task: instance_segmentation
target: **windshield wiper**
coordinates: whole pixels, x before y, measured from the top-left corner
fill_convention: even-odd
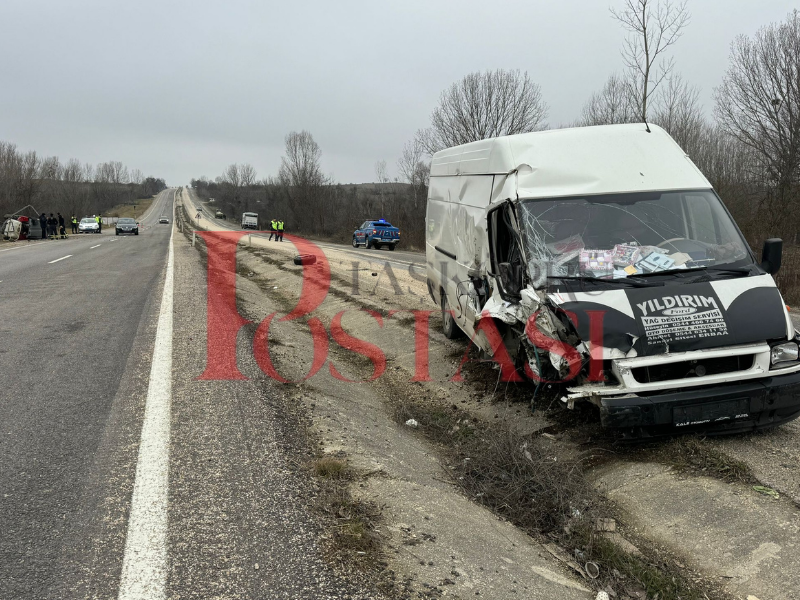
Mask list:
[[[747,276],[752,274],[752,270],[746,267],[742,268],[735,268],[715,267],[701,266],[682,269],[675,269],[656,271],[629,275],[628,278],[644,278],[659,275],[675,275],[684,273],[703,272],[710,278],[713,273],[727,273]]]
[[[708,267],[703,266],[699,267],[695,267],[683,269],[673,269],[641,273],[629,275],[628,278],[641,278],[665,274],[670,274],[687,273],[701,271],[705,271]]]
[[[590,276],[548,276],[547,280],[569,280],[594,282],[613,283],[620,283],[638,287],[663,286],[663,283],[652,284],[634,280],[631,280],[630,277],[620,278],[602,278]]]

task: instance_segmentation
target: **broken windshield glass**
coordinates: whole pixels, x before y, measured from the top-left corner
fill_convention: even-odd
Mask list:
[[[741,267],[753,263],[753,258],[740,233],[715,193],[709,190],[617,194],[571,198],[521,201],[520,215],[530,277],[536,287],[544,286],[548,276],[590,277],[611,280],[641,274],[704,268],[712,269],[718,266]]]

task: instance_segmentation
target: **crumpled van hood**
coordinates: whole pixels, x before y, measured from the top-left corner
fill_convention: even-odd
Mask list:
[[[559,308],[570,313],[580,338],[587,343],[592,339],[592,319],[596,328],[601,327],[604,347],[617,350],[627,355],[644,356],[737,345],[776,339],[792,339],[793,328],[781,296],[770,274],[687,284],[671,284],[668,279],[663,286],[654,286],[578,292],[554,292],[548,296]],[[599,335],[595,329],[594,340]]]

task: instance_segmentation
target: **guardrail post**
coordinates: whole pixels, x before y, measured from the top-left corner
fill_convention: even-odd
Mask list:
[[[192,240],[191,244],[193,248],[195,246],[196,232],[196,231],[193,231],[192,234]]]
[[[252,246],[252,234],[249,234],[248,237],[248,245],[251,246]]]

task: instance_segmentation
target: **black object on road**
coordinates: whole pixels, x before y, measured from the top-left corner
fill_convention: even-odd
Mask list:
[[[315,264],[316,260],[316,255],[306,254],[304,255],[298,255],[294,257],[294,265],[308,265]]]

